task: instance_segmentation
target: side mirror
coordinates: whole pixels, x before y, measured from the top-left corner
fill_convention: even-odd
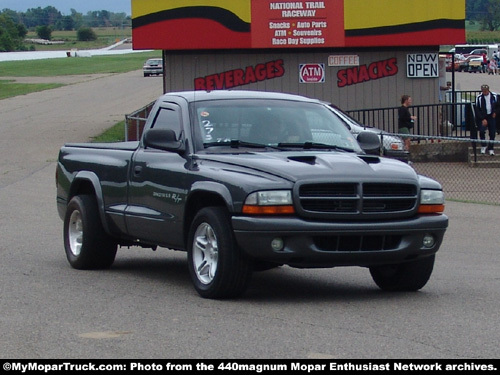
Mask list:
[[[179,153],[185,151],[185,147],[182,140],[177,140],[175,132],[171,129],[156,129],[148,129],[144,134],[143,142],[145,147],[148,147],[168,151],[178,152]]]
[[[369,131],[363,131],[357,135],[357,140],[361,148],[368,154],[376,155],[380,155],[380,151],[381,143],[379,137],[376,133]]]

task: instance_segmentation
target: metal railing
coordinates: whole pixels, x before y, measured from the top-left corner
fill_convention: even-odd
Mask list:
[[[136,111],[132,113],[125,116],[125,141],[136,141],[140,139],[149,114],[150,113],[155,102],[154,101]]]
[[[469,137],[471,128],[475,126],[472,104],[475,100],[479,92],[475,91],[461,91],[451,92],[446,93],[445,97],[446,101],[442,103],[410,106],[410,112],[417,117],[414,128],[409,132],[414,135],[441,136]],[[348,110],[346,112],[362,124],[376,127],[390,133],[398,133],[398,111],[399,107],[389,107],[385,108],[363,109]]]

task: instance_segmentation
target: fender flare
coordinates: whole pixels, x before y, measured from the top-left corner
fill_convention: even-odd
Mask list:
[[[90,182],[94,189],[98,207],[100,217],[103,228],[107,234],[112,234],[109,230],[108,224],[105,215],[105,211],[103,195],[101,186],[100,181],[98,177],[94,172],[86,171],[79,171],[75,176],[71,184],[69,192],[68,201],[74,196],[78,195],[77,190],[78,186],[82,181],[86,182]]]
[[[228,188],[224,185],[216,182],[208,181],[196,181],[192,186],[188,195],[188,201],[190,196],[194,193],[201,191],[215,193],[221,196],[225,203],[227,208],[230,212],[234,212],[234,206],[232,196]]]

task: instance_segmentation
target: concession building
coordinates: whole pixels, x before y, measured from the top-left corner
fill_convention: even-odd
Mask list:
[[[411,1],[389,0],[334,0],[312,1],[238,0],[132,0],[133,49],[161,49],[165,68],[163,86],[165,92],[189,90],[245,89],[294,93],[332,102],[345,109],[396,107],[402,94],[412,95],[414,104],[437,103],[440,99],[440,91],[445,73],[444,61],[439,60],[439,46],[465,43],[465,0],[425,0]]]

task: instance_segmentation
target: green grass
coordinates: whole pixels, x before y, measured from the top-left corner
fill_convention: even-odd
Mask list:
[[[29,93],[41,91],[55,88],[60,87],[65,85],[62,84],[51,83],[37,84],[27,84],[15,83],[15,81],[9,80],[0,80],[0,100],[3,99],[20,95],[25,95]]]
[[[102,142],[106,143],[113,142],[120,142],[125,141],[125,120],[119,122],[99,135],[93,138],[91,142]]]
[[[0,76],[6,77],[13,76],[18,77],[41,76],[45,77],[50,76],[73,75],[108,73],[121,73],[141,69],[145,60],[151,57],[161,57],[161,52],[157,51],[147,52],[133,53],[118,55],[110,55],[104,56],[59,58],[38,60],[18,61],[8,61],[0,62]]]

